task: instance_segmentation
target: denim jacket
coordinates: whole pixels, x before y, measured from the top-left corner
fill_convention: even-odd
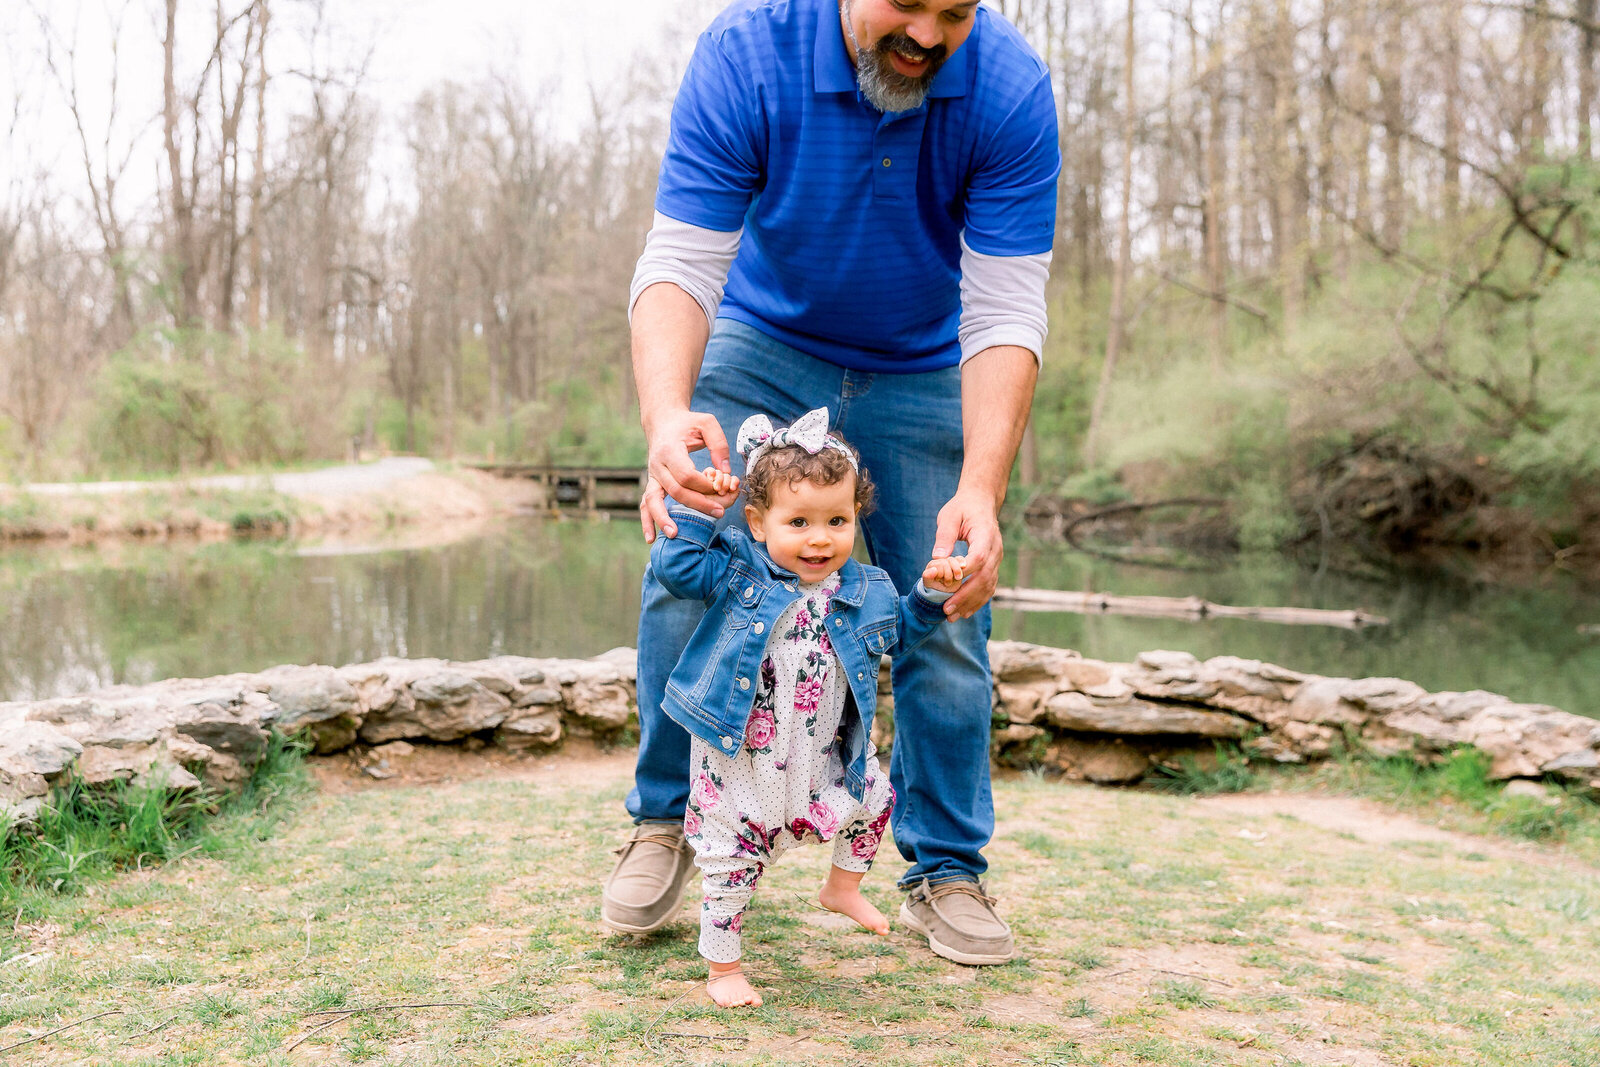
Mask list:
[[[707,610],[667,681],[663,708],[669,717],[726,757],[741,752],[766,644],[775,621],[799,596],[797,575],[775,563],[762,545],[734,526],[716,533],[714,519],[674,504],[669,511],[678,528],[677,537],[658,536],[651,550],[651,566],[657,579],[676,598],[704,600]],[[930,594],[919,584],[913,593],[900,597],[886,571],[850,560],[840,569],[840,585],[831,598],[829,637],[849,685],[850,698],[841,724],[846,787],[857,800],[864,799],[865,769],[881,656],[906,653],[931,635],[944,619],[941,593]]]

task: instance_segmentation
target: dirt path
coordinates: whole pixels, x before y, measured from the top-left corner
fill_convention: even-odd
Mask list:
[[[385,457],[369,463],[350,464],[308,471],[247,475],[217,475],[165,481],[114,481],[67,483],[28,483],[19,487],[26,493],[44,496],[110,495],[183,489],[240,491],[267,490],[298,498],[327,498],[374,492],[391,487],[397,482],[437,469],[432,461],[422,457]]]
[[[400,542],[419,548],[475,535],[489,519],[528,510],[536,502],[534,485],[521,479],[503,479],[474,469],[440,470],[426,457],[389,457],[370,462],[307,471],[253,475],[219,475],[172,481],[69,483],[36,483],[19,487],[0,487],[0,542],[20,540],[72,544],[122,539],[157,540],[173,537],[220,539],[237,535],[266,533],[316,539],[307,549],[329,553],[358,551],[380,539],[386,547]]]

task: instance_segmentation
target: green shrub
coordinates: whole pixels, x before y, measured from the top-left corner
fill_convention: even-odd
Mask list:
[[[1147,781],[1151,786],[1161,791],[1182,795],[1200,795],[1242,792],[1258,785],[1259,777],[1246,754],[1235,746],[1217,742],[1214,749],[1214,759],[1204,762],[1193,754],[1185,753],[1179,756],[1175,765],[1157,763]]]
[[[164,863],[194,852],[224,852],[239,838],[263,838],[275,828],[283,813],[275,802],[309,788],[302,760],[309,746],[305,741],[273,732],[262,759],[241,791],[221,799],[204,791],[173,791],[151,784],[136,786],[122,780],[94,787],[76,780],[55,791],[33,824],[0,828],[0,913],[24,920],[44,912],[52,898],[76,893],[89,884],[118,871]]]

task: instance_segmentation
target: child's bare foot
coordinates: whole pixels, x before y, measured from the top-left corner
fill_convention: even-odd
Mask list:
[[[761,1006],[763,1000],[750,984],[740,968],[739,961],[728,964],[711,963],[709,976],[706,984],[708,992],[716,1004],[723,1007],[747,1006]]]
[[[848,916],[865,928],[879,935],[887,935],[890,925],[884,915],[862,895],[859,888],[860,882],[865,872],[848,872],[833,866],[819,894],[819,902],[828,910]]]

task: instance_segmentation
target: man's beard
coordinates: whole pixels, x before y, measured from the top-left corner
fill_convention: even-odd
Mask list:
[[[847,0],[844,6],[845,23],[855,50],[858,87],[869,102],[882,112],[897,112],[915,109],[922,104],[938,71],[947,57],[947,50],[942,43],[926,50],[904,34],[887,34],[870,49],[861,48],[850,21],[851,3]],[[928,69],[920,76],[910,78],[894,69],[889,58],[892,50],[913,61],[928,60]]]

